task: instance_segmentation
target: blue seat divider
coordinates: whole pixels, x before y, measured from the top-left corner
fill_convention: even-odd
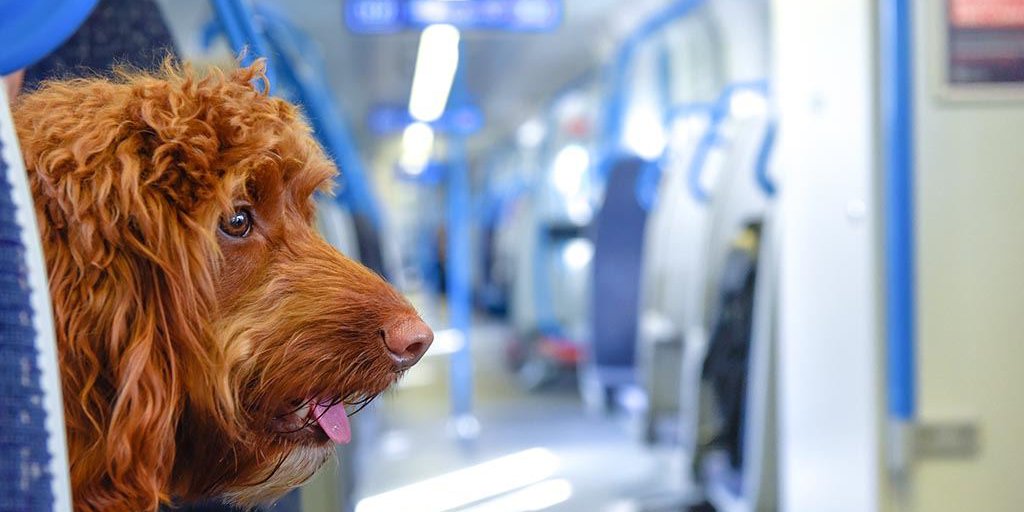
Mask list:
[[[38,362],[37,336],[34,328],[25,248],[21,238],[21,229],[16,220],[17,212],[8,175],[10,168],[0,152],[0,512],[28,512],[53,510],[54,502],[47,433],[45,426],[44,396]],[[5,142],[0,139],[0,150]]]
[[[636,157],[622,157],[612,164],[603,204],[597,213],[594,222],[595,236],[593,268],[592,315],[593,340],[591,358],[599,382],[606,387],[616,387],[633,383],[636,346],[637,318],[640,290],[643,244],[647,212],[637,200],[635,184],[648,165],[657,165]]]

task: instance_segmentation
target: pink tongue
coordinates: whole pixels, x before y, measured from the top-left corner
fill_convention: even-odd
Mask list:
[[[313,410],[315,416],[320,426],[332,441],[338,444],[348,444],[351,439],[351,432],[348,417],[344,405],[340,404],[332,407],[326,407],[318,403],[314,403]]]

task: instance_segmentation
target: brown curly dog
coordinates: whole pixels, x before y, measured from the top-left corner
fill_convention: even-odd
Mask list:
[[[246,507],[272,500],[308,479],[350,436],[346,409],[379,395],[424,354],[434,336],[411,305],[376,274],[336,252],[313,230],[314,193],[328,189],[336,172],[293,105],[264,94],[262,64],[204,78],[169,62],[159,74],[122,73],[116,78],[52,82],[18,100],[14,113],[30,176],[48,267],[59,346],[75,508],[84,511],[138,511],[158,509],[161,505],[216,498]]]

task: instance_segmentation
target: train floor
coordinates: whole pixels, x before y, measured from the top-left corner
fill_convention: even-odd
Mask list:
[[[643,446],[628,419],[586,410],[573,383],[533,393],[524,389],[502,360],[509,329],[495,322],[477,321],[471,336],[475,381],[474,413],[480,425],[475,441],[459,441],[448,415],[448,357],[428,357],[409,373],[401,386],[382,399],[362,421],[372,439],[362,439],[357,490],[358,512],[389,509],[417,510],[502,511],[548,510],[559,512],[622,512],[681,509],[676,500],[687,494],[681,483],[681,458],[670,450]]]

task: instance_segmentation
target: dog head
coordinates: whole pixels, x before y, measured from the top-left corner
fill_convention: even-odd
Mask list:
[[[169,501],[221,497],[245,506],[271,500],[307,480],[334,452],[332,442],[348,442],[346,407],[357,407],[384,391],[427,350],[433,335],[407,301],[377,275],[333,250],[313,229],[314,194],[327,191],[336,173],[294,106],[263,93],[253,83],[265,80],[260,63],[227,76],[215,72],[203,78],[168,63],[159,75],[123,74],[113,80],[89,79],[50,83],[19,100],[14,113],[29,172],[49,269],[62,372],[73,485],[77,507],[86,510],[149,510]]]

